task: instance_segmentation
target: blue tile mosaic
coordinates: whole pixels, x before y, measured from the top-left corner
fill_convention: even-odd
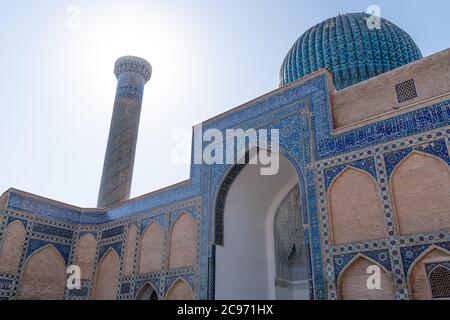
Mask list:
[[[81,288],[80,289],[76,289],[68,290],[68,296],[71,297],[88,297],[89,289],[89,287],[87,286],[81,286]]]
[[[112,249],[120,256],[121,255],[122,247],[122,242],[120,241],[112,243],[111,243],[104,245],[100,247],[99,252],[98,260],[100,261],[100,260],[106,252],[107,250],[111,248]]]
[[[381,265],[387,269],[385,270],[391,271],[391,264],[389,252],[388,250],[375,250],[373,251],[368,251],[362,252],[362,254],[368,257],[377,262]]]
[[[255,100],[226,114],[207,121],[203,124],[204,129],[215,128],[222,130],[229,128],[280,128],[280,152],[293,166],[300,182],[303,221],[307,222],[308,230],[304,237],[310,253],[311,296],[315,299],[334,298],[333,279],[353,257],[354,253],[330,256],[329,234],[322,233],[322,226],[329,222],[324,218],[327,214],[319,205],[324,193],[317,185],[319,171],[316,167],[316,162],[362,149],[449,125],[450,101],[429,106],[334,135],[326,73],[320,73],[316,77],[294,86]],[[227,194],[226,186],[239,172],[233,174],[233,165],[191,165],[190,180],[105,210],[85,210],[33,197],[11,191],[7,208],[75,225],[82,224],[84,230],[91,228],[96,231],[79,231],[78,237],[90,232],[95,236],[102,230],[102,224],[126,217],[139,224],[141,233],[151,221],[156,220],[166,232],[171,222],[183,211],[187,211],[200,222],[200,233],[198,274],[170,276],[166,278],[165,285],[167,289],[172,280],[181,277],[191,285],[200,299],[213,298],[215,281],[214,238],[219,244],[223,227],[223,205]],[[348,166],[364,170],[376,178],[374,158],[370,157],[335,166],[324,171],[324,183],[328,186],[333,179]],[[415,146],[416,150],[438,156],[450,164],[444,139],[434,143]],[[370,250],[363,254],[391,270],[391,257],[382,250]],[[124,235],[124,227],[130,221],[123,222],[102,232],[101,239]],[[100,245],[98,258],[101,259],[110,247],[121,255],[123,241],[111,239],[114,243]],[[31,239],[27,251],[27,257],[36,250],[49,243],[43,240]],[[71,246],[52,243],[68,262]],[[151,281],[157,291],[161,290],[159,276],[154,279],[136,281],[135,294],[138,290],[139,284]],[[43,223],[38,232],[50,235],[63,234]],[[402,259],[406,270],[410,260],[407,250],[402,248]],[[387,159],[386,167],[394,168],[396,163]],[[186,203],[194,199],[200,202],[198,206]],[[183,206],[165,209],[181,202]]]
[[[367,257],[378,263],[389,271],[391,271],[391,263],[389,254],[389,250],[370,250],[372,251],[357,252],[353,252],[334,256],[334,266],[335,276],[337,280],[341,272],[348,264],[354,257],[358,255]]]
[[[88,223],[93,224],[104,223],[108,221],[107,214],[106,212],[84,212],[78,211],[62,204],[58,206],[54,204],[24,196],[11,191],[7,207],[11,209],[57,219],[68,222],[75,223]]]
[[[141,228],[140,230],[142,235],[148,225],[153,221],[155,221],[159,224],[162,229],[164,229],[165,225],[165,215],[163,214],[144,219],[141,222]]]
[[[437,267],[441,267],[440,266],[444,267],[449,270],[450,270],[450,261],[446,261],[442,262],[434,263],[429,263],[425,265],[426,273],[428,277],[432,271]]]
[[[366,20],[371,16],[366,13],[352,13],[350,14],[341,14],[336,17],[328,19],[312,27],[302,34],[289,51],[283,62],[280,72],[280,86],[284,86],[313,72],[326,67],[332,72],[335,88],[339,90],[359,82],[422,58],[420,50],[408,34],[384,18],[380,18],[380,28],[370,29]],[[392,33],[396,34],[395,38],[388,36]]]
[[[73,231],[71,230],[61,228],[53,226],[41,224],[39,223],[34,223],[33,226],[32,230],[35,232],[44,234],[48,235],[57,236],[59,237],[71,239],[73,236]]]
[[[387,153],[384,156],[386,167],[388,177],[390,177],[393,171],[399,163],[414,151],[417,151],[430,154],[440,158],[450,165],[450,159],[447,147],[444,139],[440,139],[423,145],[419,145],[414,147],[405,148],[400,150]]]
[[[376,172],[375,163],[373,158],[366,158],[347,164],[338,165],[333,167],[328,168],[324,169],[325,181],[327,191],[331,183],[337,175],[338,175],[344,170],[349,167],[357,168],[366,171],[373,176],[375,180],[377,179]]]
[[[102,231],[101,236],[102,239],[104,239],[116,236],[123,234],[124,230],[124,226],[122,225]]]
[[[188,283],[191,288],[193,288],[194,284],[194,275],[192,274],[188,274],[190,275],[182,275],[178,276],[168,277],[165,282],[166,287],[165,285],[166,295],[170,288],[178,279],[182,279]]]
[[[13,286],[14,282],[14,280],[10,279],[6,279],[0,278],[0,290],[7,291],[11,290]]]
[[[125,282],[127,283],[122,283],[120,287],[120,294],[126,294],[130,293],[131,289],[131,283],[129,282]]]
[[[442,243],[438,243],[434,244],[436,245],[443,248],[444,249],[445,249],[450,252],[450,242],[440,242]]]
[[[55,242],[46,241],[44,240],[31,238],[29,242],[26,254],[26,257],[28,257],[32,254],[37,250],[49,245],[53,246],[61,255],[63,258],[67,266],[68,263],[71,250],[71,246],[69,245],[64,244]]]
[[[7,221],[7,225],[8,225],[15,221],[20,221],[23,225],[25,229],[27,225],[27,221],[24,219],[18,218],[13,216],[9,216]]]
[[[348,254],[336,255],[334,257],[334,268],[336,280],[338,278],[340,273],[344,268],[357,254],[358,253],[346,253]]]
[[[409,272],[410,267],[419,255],[423,253],[429,246],[430,248],[430,244],[425,244],[427,245],[420,245],[405,247],[400,248],[401,255],[405,274]]]
[[[320,160],[367,147],[395,140],[411,135],[446,126],[450,124],[450,101],[446,101],[435,105],[413,111],[380,121],[372,124],[330,137],[317,140],[316,145],[316,158]]]
[[[143,286],[147,283],[149,283],[157,293],[159,293],[160,283],[159,277],[155,279],[152,279],[136,281],[135,288],[135,296]]]

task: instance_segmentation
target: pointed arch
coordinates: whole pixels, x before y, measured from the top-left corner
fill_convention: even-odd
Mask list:
[[[26,236],[26,232],[24,227],[21,221],[17,220],[7,226],[7,227],[2,240],[0,243],[0,273],[16,273],[19,265],[21,255],[25,241]]]
[[[163,256],[164,234],[163,230],[157,221],[152,221],[146,228],[141,237],[139,253],[139,262],[138,273],[143,274],[153,272],[158,272],[162,270],[163,264]]]
[[[428,278],[432,297],[435,299],[446,299],[450,298],[450,269],[449,264],[445,265],[446,264],[439,264],[432,269],[429,274]]]
[[[81,279],[91,279],[93,272],[95,261],[97,242],[95,238],[91,233],[87,233],[80,238],[77,242],[75,251],[76,253],[75,264],[79,266],[81,270]]]
[[[197,261],[197,224],[190,214],[186,213],[182,213],[173,224],[170,230],[169,247],[169,269],[193,266]]]
[[[331,236],[334,244],[340,244],[386,238],[386,234],[384,222],[384,214],[376,182],[370,174],[363,170],[352,167],[347,167],[332,180],[328,192],[328,204],[331,228]]]
[[[350,261],[342,271],[338,279],[338,291],[339,299],[346,300],[395,300],[395,288],[388,271],[381,265],[372,259],[360,254],[358,254]],[[369,275],[367,272],[367,268],[372,265],[377,265],[380,269],[380,278],[381,284],[380,289],[373,290],[367,289],[367,280]]]
[[[372,264],[377,265],[387,273],[388,273],[389,275],[390,271],[386,269],[387,268],[375,260],[370,257],[366,255],[361,253],[357,253],[353,258],[348,261],[339,273],[338,280],[341,279],[342,274],[344,273],[347,268],[351,266],[353,262],[359,258],[362,258],[367,260],[372,263]]]
[[[253,154],[254,156],[254,150],[248,151],[239,158],[240,160],[245,159],[244,164],[237,160],[235,165],[228,165],[227,169],[223,171],[213,191],[213,210],[211,210],[212,215],[210,217],[212,224],[211,233],[209,236],[211,241],[216,244],[222,246],[224,245],[224,218],[225,202],[229,191],[234,181],[240,173],[249,163],[249,157]],[[307,207],[306,186],[305,177],[298,161],[293,155],[281,146],[279,146],[279,152],[277,153],[283,160],[285,159],[294,170],[299,183],[302,197],[301,201],[302,215],[306,224],[309,223],[309,219]],[[258,152],[263,149],[268,152],[275,152],[270,147],[265,144],[260,144],[260,147],[252,147]]]
[[[419,255],[410,267],[408,271],[408,286],[410,298],[416,300],[427,300],[432,299],[432,295],[426,270],[426,265],[432,263],[446,262],[450,262],[450,252],[436,245],[432,245]],[[450,283],[447,285],[450,286]]]
[[[430,252],[435,250],[438,251],[442,252],[442,254],[446,255],[446,254],[450,255],[450,251],[443,248],[434,244],[432,244],[419,255],[417,256],[413,262],[409,267],[407,271],[407,276],[409,277],[411,274],[413,269],[419,261],[421,261],[423,257],[424,257],[430,253]]]
[[[132,225],[131,225],[128,231],[127,239],[125,243],[124,262],[124,275],[127,276],[131,275],[133,270],[134,259],[136,243],[138,238],[138,230],[137,226],[134,224]]]
[[[286,153],[280,152],[278,158],[277,173],[272,175],[261,175],[261,164],[247,165],[238,172],[238,165],[230,166],[221,171],[221,179],[217,180],[212,195],[210,224],[213,238],[210,239],[216,244],[212,253],[214,257],[214,273],[211,278],[209,296],[213,299],[272,299],[279,298],[290,299],[294,298],[302,299],[310,297],[312,291],[317,289],[308,281],[308,286],[296,286],[285,294],[285,290],[278,290],[276,283],[276,275],[275,260],[273,224],[273,216],[276,209],[275,204],[280,191],[297,178],[300,186],[300,209],[303,214],[304,227],[308,229],[308,206],[305,189],[305,180],[299,167],[295,160]],[[316,255],[310,253],[309,238],[304,236],[308,258]],[[314,261],[317,265],[317,271],[322,262]],[[304,296],[304,287],[308,293]]]
[[[136,295],[136,300],[158,300],[158,292],[150,282],[146,282],[140,289]]]
[[[116,251],[112,248],[108,248],[106,252],[102,257],[97,267],[95,282],[93,288],[93,293],[92,295],[94,300],[116,300],[117,291],[119,274],[120,266],[120,260],[119,256]]]
[[[235,164],[229,168],[220,180],[218,184],[215,199],[214,214],[212,218],[214,221],[214,233],[213,238],[215,244],[223,246],[224,244],[224,229],[223,231],[225,203],[227,196],[232,184],[237,177],[247,164]]]
[[[166,296],[166,300],[192,300],[193,298],[193,292],[190,286],[184,279],[180,278],[178,278],[171,286],[167,292]]]
[[[22,276],[18,299],[23,300],[60,300],[64,298],[64,292],[66,284],[66,269],[64,259],[57,249],[53,245],[49,244],[37,250],[27,259]]]
[[[413,151],[396,166],[391,177],[391,191],[395,207],[395,212],[400,234],[405,235],[417,233],[428,232],[450,228],[450,216],[449,212],[450,204],[450,167],[441,159],[429,154],[416,151]]]

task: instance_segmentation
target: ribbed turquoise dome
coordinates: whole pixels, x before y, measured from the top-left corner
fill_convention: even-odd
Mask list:
[[[422,58],[421,52],[410,36],[397,26],[385,19],[381,19],[381,29],[368,29],[367,20],[370,16],[365,13],[350,13],[328,19],[307,30],[295,43],[284,60],[280,72],[280,87],[286,85],[311,73],[325,67],[333,74],[333,80],[335,87],[339,90],[354,84]]]

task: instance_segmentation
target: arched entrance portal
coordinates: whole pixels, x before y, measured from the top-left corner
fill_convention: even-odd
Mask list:
[[[154,288],[153,287],[153,286],[148,283],[146,283],[139,291],[137,295],[136,296],[136,300],[158,300],[158,294]]]
[[[260,174],[261,165],[241,165],[238,170],[231,170],[232,177],[227,176],[222,183],[228,183],[224,197],[223,187],[218,197],[223,196],[221,229],[216,233],[215,268],[215,299],[309,299],[309,275],[309,251],[304,242],[304,233],[300,210],[301,194],[296,173],[292,166],[284,157],[280,156],[279,169],[277,175],[265,176]],[[220,240],[216,241],[218,233]]]

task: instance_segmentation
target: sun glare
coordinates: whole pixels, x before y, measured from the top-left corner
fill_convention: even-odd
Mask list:
[[[122,14],[116,7],[115,11],[109,10],[100,15],[94,12],[82,13],[81,27],[77,35],[77,46],[70,49],[76,51],[82,60],[86,72],[91,73],[87,77],[93,87],[95,83],[108,84],[116,83],[112,73],[112,66],[117,58],[124,55],[133,55],[142,57],[150,62],[153,68],[153,73],[150,81],[153,98],[158,100],[158,96],[167,96],[176,85],[184,80],[183,75],[192,74],[193,67],[191,57],[179,53],[185,48],[193,48],[193,35],[183,30],[182,26],[178,25],[175,14],[167,15],[160,12],[149,13],[148,11],[144,14],[138,11],[133,11],[133,14]],[[110,98],[111,87],[100,89],[96,92]]]

